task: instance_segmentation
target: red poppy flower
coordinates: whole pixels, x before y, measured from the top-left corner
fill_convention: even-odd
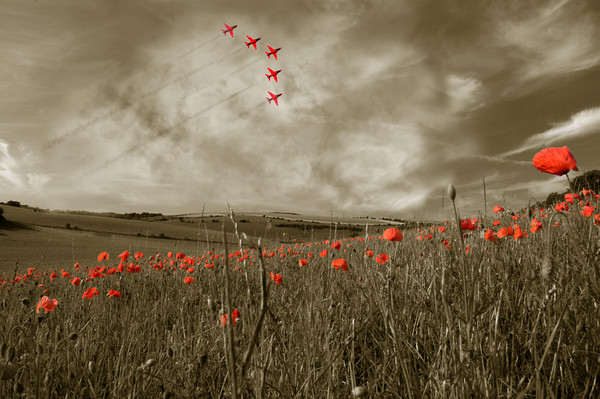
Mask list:
[[[206,265],[205,263],[205,268],[209,269],[213,269],[214,268],[214,264],[211,264],[207,263]]]
[[[578,171],[575,158],[566,146],[565,147],[559,148],[552,147],[542,150],[535,155],[532,162],[535,167],[542,172],[557,175],[563,175],[567,173],[571,170]]]
[[[300,268],[302,266],[306,266],[308,262],[307,261],[306,259],[301,259],[299,260],[299,264]]]
[[[281,274],[274,274],[272,271],[270,275],[271,276],[271,280],[273,280],[277,285],[281,285],[282,283],[282,278]]]
[[[184,283],[186,284],[190,284],[194,282],[196,280],[192,277],[188,277],[184,278]]]
[[[474,224],[472,219],[465,219],[467,220],[461,220],[460,222],[461,224],[461,228],[463,231],[468,230],[472,230],[472,231],[476,229],[476,225]]]
[[[176,255],[176,259],[183,259],[185,258],[185,254],[183,253],[177,253]]]
[[[70,274],[68,272],[64,271],[62,273],[62,277],[65,278],[69,278],[70,276]]]
[[[98,261],[101,262],[103,260],[108,260],[109,258],[109,254],[106,252],[101,252],[98,256]]]
[[[46,296],[43,296],[36,306],[36,312],[39,313],[40,309],[40,307],[44,309],[47,313],[52,311],[56,308],[57,304],[57,299],[50,299]]]
[[[399,230],[395,228],[389,228],[384,231],[383,236],[384,239],[395,242],[399,242],[402,241],[403,237],[403,233]]]
[[[444,231],[445,233],[446,229],[444,226],[440,226],[438,229],[438,231],[443,233]]]
[[[125,251],[119,255],[117,257],[121,259],[122,262],[126,262],[127,261],[130,254],[129,255],[129,251],[125,250],[127,251]]]
[[[492,229],[487,229],[484,234],[485,239],[493,242],[497,241],[497,237],[496,239],[495,234]]]
[[[98,291],[97,287],[93,287],[87,289],[82,296],[82,298],[89,299],[90,299],[94,296],[98,295],[99,293],[99,289]]]
[[[534,219],[531,221],[531,225],[532,227],[530,229],[532,233],[534,233],[542,229],[542,224],[538,219]]]
[[[341,247],[341,243],[339,242],[335,242],[331,244],[331,248],[336,249],[338,249],[338,251]]]
[[[349,270],[345,259],[336,259],[332,261],[332,266],[338,270],[341,268],[344,272],[345,271]]]
[[[240,312],[236,309],[233,310],[232,314],[233,326],[236,326],[237,324],[237,319],[239,318]],[[228,314],[222,314],[220,317],[222,326],[226,326],[227,324]]]
[[[80,285],[80,281],[81,281],[79,277],[75,277],[71,282],[73,286],[78,286]]]
[[[389,260],[389,256],[386,254],[381,254],[378,256],[376,256],[376,262],[380,264],[384,264]]]
[[[137,251],[134,255],[134,256],[136,259],[137,260],[138,260],[145,255],[142,254],[144,253],[138,252]]]
[[[594,211],[594,207],[590,206],[584,206],[584,210],[579,212],[586,217],[588,217],[592,215]]]
[[[374,255],[373,251],[369,250],[369,252],[368,250],[365,256],[370,258],[374,256]]]
[[[519,239],[524,237],[523,231],[521,229],[519,225],[515,225],[514,229],[514,233],[513,237],[515,240],[515,241]]]
[[[513,227],[509,226],[507,227],[500,228],[498,232],[497,231],[497,236],[498,238],[502,238],[506,236],[512,236],[514,233]]]
[[[505,209],[502,207],[498,205],[495,205],[493,209],[494,213],[503,212]]]
[[[323,257],[327,256],[328,255],[328,251],[326,248],[324,251],[323,249],[320,253],[320,256]]]
[[[564,211],[568,210],[568,204],[565,202],[561,202],[555,205],[555,210],[558,211]]]
[[[121,293],[120,292],[115,290],[109,289],[108,292],[108,297],[114,297],[112,296],[119,298],[121,297]]]
[[[57,273],[53,272],[50,276],[50,281],[52,281],[56,278],[58,277]]]

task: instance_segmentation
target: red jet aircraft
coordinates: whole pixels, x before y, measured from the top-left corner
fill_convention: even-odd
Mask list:
[[[265,75],[268,79],[270,82],[270,78],[273,77],[274,77],[276,83],[278,81],[277,74],[282,71],[280,70],[275,71],[270,68],[267,68],[270,73],[270,76],[269,74],[265,74]]]
[[[224,23],[226,29],[221,29],[225,36],[229,33],[231,34],[231,37],[234,37],[233,30],[239,25],[234,25],[233,27],[229,26],[228,25]]]
[[[277,59],[277,52],[282,49],[280,48],[275,49],[267,45],[269,52],[265,52],[265,53],[269,59],[270,57],[270,55],[274,55],[276,61]]]
[[[255,50],[257,49],[257,41],[261,40],[261,38],[254,39],[249,36],[246,37],[249,39],[249,42],[245,42],[246,46],[247,44],[248,49],[250,45],[253,45]]]
[[[284,93],[280,93],[276,95],[273,93],[269,91],[268,92],[271,97],[271,98],[266,97],[267,101],[268,99],[269,105],[272,100],[276,101],[275,102],[276,106],[278,106],[278,97],[279,97]]]

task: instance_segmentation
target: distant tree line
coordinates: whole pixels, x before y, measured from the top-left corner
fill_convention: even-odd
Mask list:
[[[159,213],[141,212],[142,213],[131,212],[133,213],[116,214],[113,216],[117,218],[128,219],[137,219],[135,220],[144,219],[162,217],[163,217],[163,213]]]
[[[600,193],[600,170],[591,170],[579,176],[572,180],[573,189],[575,192],[579,192],[584,189],[588,190],[592,190],[596,193]],[[554,192],[548,195],[545,202],[538,203],[538,206],[543,206],[547,207],[558,202],[564,201],[564,195],[570,191],[566,190],[565,192],[559,193]]]

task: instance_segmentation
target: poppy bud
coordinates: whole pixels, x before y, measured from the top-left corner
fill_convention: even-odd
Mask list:
[[[454,186],[450,183],[448,186],[447,193],[448,197],[453,201],[455,200],[456,194],[456,190]]]

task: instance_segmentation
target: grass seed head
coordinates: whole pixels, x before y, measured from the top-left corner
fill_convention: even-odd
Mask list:
[[[455,200],[456,194],[456,190],[454,186],[453,186],[451,182],[448,186],[447,193],[449,198],[453,201]]]

